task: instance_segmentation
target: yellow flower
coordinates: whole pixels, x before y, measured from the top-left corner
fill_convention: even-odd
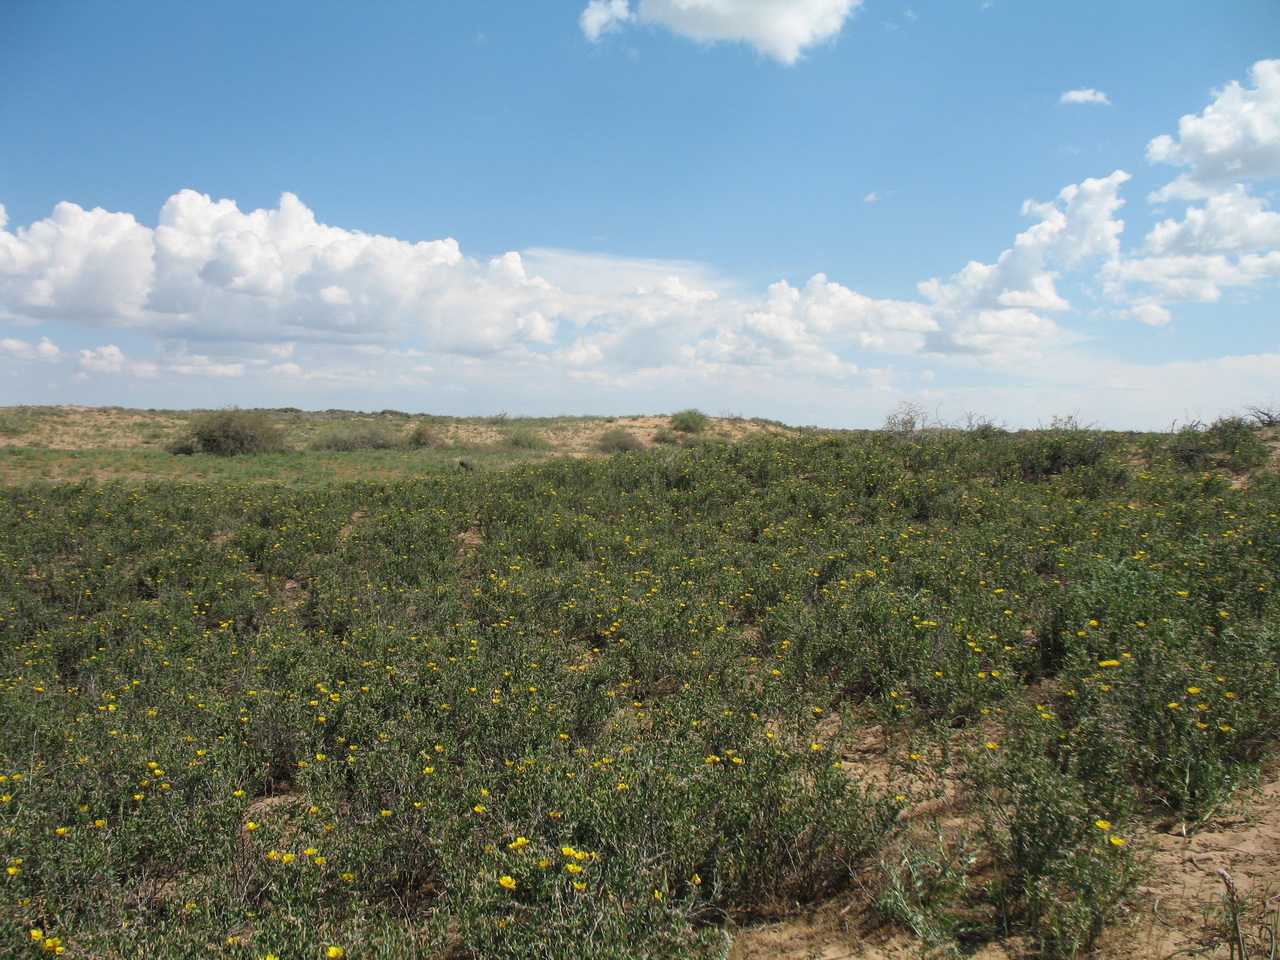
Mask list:
[[[345,950],[342,946],[329,946],[326,951],[326,957],[332,960],[338,960],[345,955]]]
[[[508,848],[514,850],[518,850],[532,842],[523,836],[519,836],[512,843],[508,844]]]
[[[474,813],[478,814],[482,814],[486,812],[486,807],[482,805],[476,805],[472,808]]]
[[[1095,820],[1095,826],[1099,829],[1105,831],[1110,830],[1112,826],[1111,822],[1104,819]]]
[[[1125,838],[1117,836],[1110,836],[1109,841],[1114,847],[1122,847],[1126,842]]]
[[[576,862],[570,863],[566,866],[566,870],[572,874],[580,873],[584,868],[579,863]]]
[[[578,891],[584,891],[588,885],[584,882],[573,881],[573,887]]]
[[[514,890],[517,885],[515,879],[508,875],[502,875],[499,880],[499,884],[506,889],[510,890]]]

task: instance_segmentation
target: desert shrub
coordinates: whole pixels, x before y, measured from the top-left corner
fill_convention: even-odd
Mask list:
[[[391,427],[381,423],[366,422],[349,424],[338,427],[313,442],[312,449],[335,452],[351,452],[363,450],[381,450],[402,449],[405,445],[405,439]]]
[[[284,451],[287,447],[279,429],[262,410],[244,410],[233,407],[203,414],[192,421],[189,432],[175,440],[168,448],[174,454],[208,453],[219,456],[231,456],[240,454]]]
[[[882,428],[887,432],[902,434],[909,434],[925,428],[928,424],[929,417],[924,407],[919,404],[907,401],[903,401],[886,415]]]
[[[1245,418],[1238,416],[1221,417],[1205,429],[1200,424],[1190,424],[1178,430],[1168,442],[1167,451],[1172,458],[1185,466],[1201,469],[1217,466],[1233,470],[1247,470],[1265,463],[1269,456],[1268,448],[1257,435],[1257,431]]]
[[[449,447],[451,443],[440,427],[435,423],[429,420],[422,420],[417,422],[407,435],[406,440],[407,445],[413,449],[441,449]]]
[[[544,451],[551,449],[551,444],[545,439],[532,431],[524,429],[514,429],[507,434],[501,442],[503,446],[518,450]]]
[[[653,441],[658,444],[665,445],[676,445],[680,443],[680,437],[672,430],[668,428],[661,428],[653,435]]]
[[[703,432],[709,424],[709,419],[706,414],[695,408],[691,408],[674,413],[670,419],[671,429],[679,432],[691,434]]]
[[[604,453],[614,453],[638,450],[644,447],[644,442],[626,429],[618,427],[609,429],[602,434],[597,442],[597,448]]]
[[[1035,431],[1026,435],[1019,444],[1018,457],[1019,472],[1024,480],[1031,481],[1059,475],[1072,468],[1091,467],[1103,460],[1108,448],[1107,438],[1099,432],[1085,428],[1061,427],[1055,425],[1044,431]]]
[[[1280,426],[1280,407],[1273,401],[1267,405],[1251,405],[1246,407],[1249,417],[1254,420],[1256,424],[1262,427],[1275,427]]]

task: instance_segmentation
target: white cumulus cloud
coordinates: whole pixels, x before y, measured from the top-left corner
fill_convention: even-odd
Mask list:
[[[98,207],[88,211],[71,202],[58,203],[50,217],[13,233],[0,228],[0,309],[10,316],[67,321],[88,326],[122,326],[135,322],[141,313],[148,287],[154,250],[152,233],[127,213],[110,213]]]
[[[1153,204],[1186,203],[1181,218],[1164,218],[1148,233],[1140,251],[1111,263],[1107,273],[1107,292],[1115,301],[1133,304],[1125,314],[1148,324],[1166,324],[1172,317],[1167,305],[1188,302],[1217,302],[1226,287],[1255,287],[1280,277],[1280,217],[1263,198],[1252,194],[1244,181],[1280,176],[1280,59],[1257,62],[1251,69],[1252,89],[1234,81],[1214,95],[1214,101],[1200,114],[1181,117],[1177,138],[1166,134],[1151,140],[1147,149],[1147,160],[1185,167],[1187,171],[1148,198]]]
[[[14,338],[0,338],[0,350],[10,358],[27,361],[36,361],[50,363],[55,363],[63,359],[63,353],[60,348],[51,342],[48,337],[43,337],[38,344]]]
[[[620,30],[623,24],[635,18],[629,8],[628,0],[590,0],[589,4],[582,12],[579,19],[580,26],[585,36],[592,42],[598,41],[603,34]]]
[[[937,278],[920,284],[920,290],[933,304],[933,315],[940,325],[940,333],[929,337],[930,347],[940,352],[981,352],[1011,361],[1035,353],[1063,336],[1058,325],[1043,314],[1068,310],[1071,305],[1057,290],[1058,266],[1074,268],[1092,260],[1112,261],[1117,257],[1123,222],[1113,216],[1122,204],[1118,189],[1130,176],[1122,170],[1103,178],[1092,178],[1063,189],[1053,203],[1025,203],[1023,213],[1039,217],[1038,222],[1015,238],[1014,245],[990,264],[972,262],[944,283]]]
[[[807,48],[835,37],[862,0],[639,0],[633,12],[626,0],[592,0],[580,15],[580,25],[587,38],[593,41],[629,22],[649,23],[662,26],[680,35],[702,42],[726,41],[747,43],[763,54],[786,64],[794,64]]]
[[[1181,118],[1177,138],[1167,134],[1152,139],[1146,148],[1149,162],[1163,162],[1191,168],[1188,172],[1156,194],[1153,199],[1157,201],[1174,197],[1193,199],[1211,194],[1216,188],[1233,181],[1280,176],[1280,59],[1257,61],[1249,72],[1254,86],[1248,89],[1235,80],[1216,93],[1215,101],[1199,115],[1186,115]]]
[[[527,276],[516,252],[482,263],[463,256],[452,239],[414,243],[322,225],[299,199],[286,192],[277,210],[240,211],[235,203],[184,190],[166,201],[154,231],[141,225],[130,215],[60,203],[51,217],[13,232],[0,230],[0,311],[14,319],[55,320],[87,327],[130,327],[169,340],[204,341],[356,343],[394,342],[409,336],[421,336],[443,351],[484,354],[552,341],[562,295],[540,278]]]

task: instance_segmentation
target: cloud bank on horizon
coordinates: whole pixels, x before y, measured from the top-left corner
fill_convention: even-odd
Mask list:
[[[968,262],[949,277],[921,279],[918,299],[872,299],[820,272],[798,286],[780,278],[760,294],[715,273],[714,265],[628,259],[563,250],[527,249],[483,261],[467,255],[453,239],[411,242],[320,223],[301,199],[286,192],[275,209],[241,210],[235,201],[185,189],[167,199],[153,228],[128,213],[59,203],[47,219],[11,227],[0,205],[0,315],[13,335],[0,338],[0,359],[71,379],[122,377],[353,384],[426,385],[460,393],[497,381],[526,385],[525,398],[538,398],[548,378],[578,383],[602,395],[659,397],[687,382],[739,383],[738,397],[749,398],[761,383],[794,390],[887,391],[897,364],[913,357],[943,371],[980,366],[1041,382],[1106,393],[1176,382],[1180,389],[1228,375],[1263,392],[1280,382],[1280,354],[1213,358],[1198,364],[1151,366],[1090,357],[1087,345],[1101,325],[1174,325],[1181,305],[1218,302],[1226,292],[1272,289],[1280,272],[1280,217],[1256,185],[1280,175],[1280,60],[1264,60],[1214,94],[1206,108],[1146,145],[1145,160],[1177,174],[1141,201],[1170,214],[1135,243],[1124,238],[1125,170],[1065,185],[1051,201],[1026,201],[1021,212],[1031,222],[992,263]],[[838,34],[861,0],[637,0],[589,0],[579,26],[591,42],[636,26],[655,25],[701,42],[739,42],[787,65]],[[1060,103],[1110,104],[1107,94],[1084,88],[1063,93]],[[72,329],[97,335],[100,344],[70,349],[58,343]]]

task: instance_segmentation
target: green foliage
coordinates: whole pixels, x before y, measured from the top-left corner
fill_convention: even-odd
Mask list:
[[[410,449],[444,449],[450,447],[451,443],[440,424],[430,418],[416,422],[405,440]]]
[[[1198,424],[1185,425],[1168,441],[1167,450],[1170,456],[1186,466],[1197,469],[1220,467],[1235,471],[1249,470],[1264,463],[1270,458],[1270,451],[1258,435],[1258,427],[1253,425],[1244,417],[1228,416],[1219,419],[1206,428]]]
[[[521,428],[510,429],[501,441],[502,445],[516,450],[529,451],[548,451],[553,448],[550,442],[532,430]]]
[[[600,451],[609,454],[632,451],[643,449],[644,445],[643,441],[625,428],[615,427],[607,430],[602,433],[596,445]]]
[[[671,429],[679,433],[696,434],[704,432],[709,425],[710,421],[706,414],[695,408],[691,408],[674,413],[670,419]]]
[[[721,957],[728,925],[832,896],[880,863],[880,909],[941,948],[1015,933],[1062,957],[1086,950],[1140,875],[1139,825],[1156,818],[1207,816],[1273,752],[1280,718],[1276,568],[1280,568],[1280,482],[1261,475],[1245,488],[1169,457],[1131,468],[1120,439],[1109,435],[1096,461],[1025,470],[1025,458],[1059,435],[1069,452],[1092,435],[1052,430],[1017,436],[928,430],[905,438],[881,432],[661,448],[605,459],[565,458],[388,483],[329,473],[312,483],[272,483],[286,457],[263,457],[237,481],[197,482],[195,462],[178,482],[14,485],[0,492],[0,824],[1,944],[27,943],[34,928],[89,956],[207,956],[209,943],[236,954],[321,955],[327,943],[369,956]],[[968,828],[917,832],[925,765],[955,785]],[[359,478],[381,459],[429,460],[421,451],[306,456]],[[877,723],[891,763],[871,777],[843,762]]]
[[[281,451],[286,448],[280,431],[263,410],[242,410],[234,407],[198,415],[191,423],[188,434],[176,440],[170,447],[170,453],[182,454],[205,453],[221,456]]]
[[[350,423],[334,429],[312,442],[312,449],[336,452],[350,452],[364,450],[390,450],[401,449],[406,446],[406,439],[397,431],[384,423],[376,422]]]

